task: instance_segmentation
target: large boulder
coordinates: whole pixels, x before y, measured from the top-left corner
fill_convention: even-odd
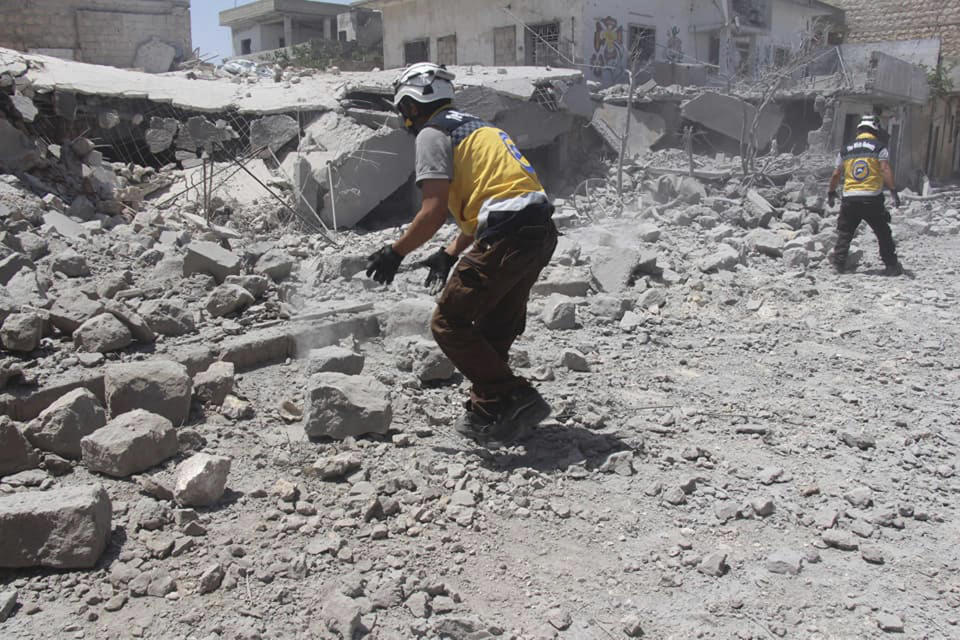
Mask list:
[[[233,389],[235,372],[235,367],[233,363],[221,361],[217,361],[210,365],[207,370],[196,374],[193,380],[193,387],[195,396],[202,404],[221,405]]]
[[[192,389],[192,382],[185,366],[172,361],[154,360],[150,361],[111,365],[106,368],[104,377],[105,395],[109,417],[114,417],[135,409],[143,409],[160,415],[170,420],[175,425],[182,425],[189,417]]]
[[[241,258],[237,255],[212,242],[202,241],[194,241],[187,246],[187,250],[183,265],[183,276],[187,277],[195,273],[202,273],[212,275],[219,283],[223,283],[227,276],[239,274],[241,269]]]
[[[325,372],[336,372],[348,375],[358,375],[362,372],[365,361],[364,355],[339,346],[329,346],[310,350],[308,357],[307,369],[309,374]]]
[[[51,452],[66,458],[79,459],[81,455],[81,439],[107,424],[106,412],[95,395],[85,388],[78,388],[62,396],[55,401],[36,418],[26,426],[25,435],[34,446],[42,450]]]
[[[568,330],[576,327],[576,306],[572,299],[565,296],[556,295],[552,295],[545,303],[541,316],[544,323],[547,328],[553,330]]]
[[[39,463],[39,456],[15,423],[5,416],[0,416],[0,477],[37,467]]]
[[[38,348],[43,334],[44,322],[40,315],[32,312],[24,312],[10,314],[4,321],[0,333],[0,342],[6,350],[17,352],[31,352]]]
[[[287,253],[277,249],[272,249],[260,257],[256,264],[255,271],[270,278],[276,282],[285,279],[291,274],[294,263],[294,259]]]
[[[50,316],[51,324],[63,334],[71,335],[86,321],[102,313],[104,309],[102,302],[95,300],[79,289],[71,288],[59,294],[50,310]]]
[[[386,433],[392,420],[392,411],[387,388],[373,377],[365,376],[349,376],[341,373],[327,372],[313,375],[309,380],[307,392],[307,413],[305,419],[305,433],[311,437],[328,437],[339,439],[371,433]]]
[[[198,453],[181,463],[177,469],[174,496],[177,502],[183,506],[196,507],[203,507],[215,504],[223,495],[226,485],[231,465],[231,458]]]
[[[89,470],[120,478],[127,477],[146,470],[176,455],[179,448],[176,430],[167,418],[142,410],[133,410],[113,419],[107,425],[81,440],[83,463]]]
[[[255,298],[249,291],[241,286],[232,284],[222,284],[214,289],[210,294],[206,303],[206,310],[214,317],[219,317],[243,310],[255,303]]]
[[[107,545],[112,526],[112,506],[106,491],[101,486],[82,486],[44,491],[36,491],[17,493],[0,498],[0,568],[20,568],[41,566],[59,569],[85,569],[94,567]]]
[[[102,313],[84,322],[73,334],[74,343],[78,351],[97,353],[106,353],[121,350],[133,343],[133,336],[127,326],[110,313]]]
[[[195,319],[184,301],[177,299],[156,299],[144,302],[139,308],[139,313],[147,324],[155,333],[173,337],[185,335],[196,331]]]

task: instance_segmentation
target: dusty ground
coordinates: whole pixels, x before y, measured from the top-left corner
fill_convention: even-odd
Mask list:
[[[958,638],[960,595],[956,461],[960,444],[957,259],[960,236],[907,238],[899,244],[910,278],[880,278],[873,238],[860,236],[867,261],[856,274],[837,276],[821,265],[790,273],[777,261],[756,255],[736,271],[691,278],[666,288],[668,303],[630,332],[591,313],[594,296],[581,300],[576,330],[548,331],[537,317],[543,298],[533,299],[527,333],[517,345],[538,379],[542,394],[555,406],[555,417],[517,447],[487,452],[467,445],[451,432],[463,393],[459,381],[424,386],[397,366],[397,344],[377,340],[358,346],[367,355],[366,371],[390,386],[395,411],[392,435],[338,443],[310,443],[277,412],[282,399],[301,403],[305,364],[295,361],[239,375],[238,391],[254,408],[254,418],[237,420],[196,412],[190,427],[206,440],[205,451],[234,457],[228,496],[219,507],[200,513],[204,536],[183,537],[162,504],[140,494],[135,483],[94,477],[81,466],[56,483],[103,482],[115,502],[114,535],[106,557],[93,572],[3,571],[0,583],[18,588],[20,606],[0,630],[3,638],[332,638],[325,621],[358,604],[370,638],[446,637],[621,638],[630,616],[648,638],[875,638],[902,624],[905,638]],[[385,293],[357,279],[333,286],[332,294],[353,299],[399,300],[420,290],[415,272]],[[303,473],[314,461],[344,451],[357,451],[363,466],[347,478],[332,483]],[[699,229],[668,228],[658,245],[676,266],[704,242]],[[155,571],[169,573],[177,589],[166,597],[133,597],[130,586]],[[199,576],[217,563],[227,574],[219,591],[198,595]],[[586,354],[590,372],[573,372],[558,363],[568,347]],[[571,244],[604,231],[616,234],[630,221],[565,232]],[[272,492],[279,479],[298,484],[299,502],[286,503]],[[822,535],[829,539],[847,531],[849,551],[827,546]],[[372,502],[377,495],[381,506],[395,505],[399,513],[383,516]],[[142,529],[152,514],[163,523],[159,531]],[[167,480],[177,459],[152,474]],[[769,570],[793,563],[798,576]],[[361,239],[374,247],[390,233]]]

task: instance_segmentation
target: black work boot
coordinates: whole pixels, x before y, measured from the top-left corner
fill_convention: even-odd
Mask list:
[[[903,275],[904,271],[902,266],[899,261],[894,264],[886,266],[883,275],[890,277],[897,277]]]
[[[549,416],[551,410],[549,405],[533,387],[525,386],[511,392],[498,404],[494,413],[468,402],[467,411],[455,424],[455,430],[462,435],[485,445],[507,444],[520,438],[531,428]]]

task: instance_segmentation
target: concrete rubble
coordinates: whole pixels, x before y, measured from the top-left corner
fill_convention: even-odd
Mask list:
[[[622,87],[601,92],[570,70],[458,68],[464,105],[508,128],[547,182],[563,237],[531,294],[526,331],[511,351],[511,363],[552,405],[554,414],[515,446],[481,451],[453,433],[468,386],[432,340],[429,325],[436,301],[422,290],[425,271],[404,266],[391,287],[377,287],[363,275],[367,255],[394,239],[415,208],[411,143],[384,101],[393,73],[356,74],[283,69],[280,83],[251,74],[227,79],[180,71],[152,76],[2,51],[0,73],[20,108],[0,117],[13,146],[4,147],[0,183],[0,543],[0,636],[149,637],[161,619],[164,637],[379,637],[383,638],[802,637],[950,634],[959,623],[955,544],[957,473],[957,278],[960,196],[947,190],[926,198],[904,190],[904,208],[892,211],[895,239],[911,278],[882,279],[872,236],[862,231],[851,254],[854,272],[839,277],[828,268],[838,210],[822,199],[833,158],[814,149],[795,154],[761,148],[757,173],[744,172],[735,120],[748,111],[741,103],[649,83],[639,89],[619,189],[616,136],[627,109]],[[450,224],[408,266],[456,235]],[[203,172],[221,171],[222,186],[204,195]],[[694,124],[699,137],[691,154],[677,137]],[[338,232],[334,226],[328,172],[333,172]]]

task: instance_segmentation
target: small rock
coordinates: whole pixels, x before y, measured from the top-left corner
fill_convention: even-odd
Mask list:
[[[572,371],[579,372],[590,372],[590,367],[584,354],[574,349],[565,349],[561,357],[560,364]]]
[[[180,464],[177,469],[174,496],[178,503],[185,506],[204,507],[215,504],[223,495],[226,485],[231,465],[231,458],[198,453]]]
[[[13,611],[17,604],[18,596],[17,590],[11,588],[0,593],[0,623],[5,622]]]
[[[551,609],[547,614],[547,622],[554,628],[559,631],[564,631],[572,625],[573,620],[569,612],[562,609],[557,608],[555,609]]]
[[[52,270],[63,274],[71,278],[90,276],[90,270],[84,257],[72,249],[68,249],[61,252],[54,257],[51,264]]]
[[[33,445],[42,450],[52,452],[70,459],[78,459],[82,456],[81,439],[107,424],[106,412],[95,395],[85,388],[78,388],[58,398],[37,417],[27,425],[24,434]]]
[[[902,633],[904,630],[904,624],[901,618],[898,616],[884,612],[877,613],[876,619],[878,627],[884,632],[893,633]]]
[[[697,567],[699,572],[709,576],[718,577],[722,576],[727,572],[729,568],[726,563],[726,554],[721,552],[714,552],[705,556]]]
[[[852,533],[843,530],[835,529],[828,529],[821,534],[821,539],[827,546],[846,551],[851,551],[855,550],[859,547],[859,543]]]
[[[212,317],[222,317],[245,309],[255,303],[255,299],[253,295],[241,286],[230,284],[222,284],[212,291],[207,300],[205,307]]]
[[[219,589],[223,581],[225,574],[223,567],[219,564],[213,564],[206,567],[199,578],[199,594],[207,594],[212,593]]]
[[[634,614],[629,614],[622,619],[621,624],[622,629],[626,636],[632,638],[641,638],[644,634],[640,617]]]
[[[365,359],[363,355],[338,346],[329,346],[309,351],[308,357],[307,370],[309,375],[324,372],[335,372],[347,375],[359,375],[363,370]]]
[[[541,315],[542,320],[548,329],[555,330],[566,330],[575,328],[576,324],[576,305],[567,296],[552,295],[547,300]]]
[[[338,373],[318,373],[309,378],[307,397],[307,412],[304,428],[307,435],[311,437],[325,436],[338,439],[370,433],[386,433],[392,421],[392,411],[387,388],[374,378],[367,376],[349,376]]]
[[[321,612],[321,616],[328,630],[339,635],[342,639],[352,639],[360,625],[361,619],[361,610],[356,601],[338,591],[334,591],[324,602]]]
[[[803,558],[801,554],[792,550],[783,550],[774,553],[769,556],[766,562],[766,567],[770,572],[780,574],[796,575],[800,574]]]
[[[868,563],[881,565],[885,563],[884,553],[880,547],[871,545],[864,545],[860,547],[861,557]]]
[[[407,598],[405,605],[413,616],[419,618],[426,618],[430,615],[429,604],[429,599],[428,594],[422,591],[417,591]]]

